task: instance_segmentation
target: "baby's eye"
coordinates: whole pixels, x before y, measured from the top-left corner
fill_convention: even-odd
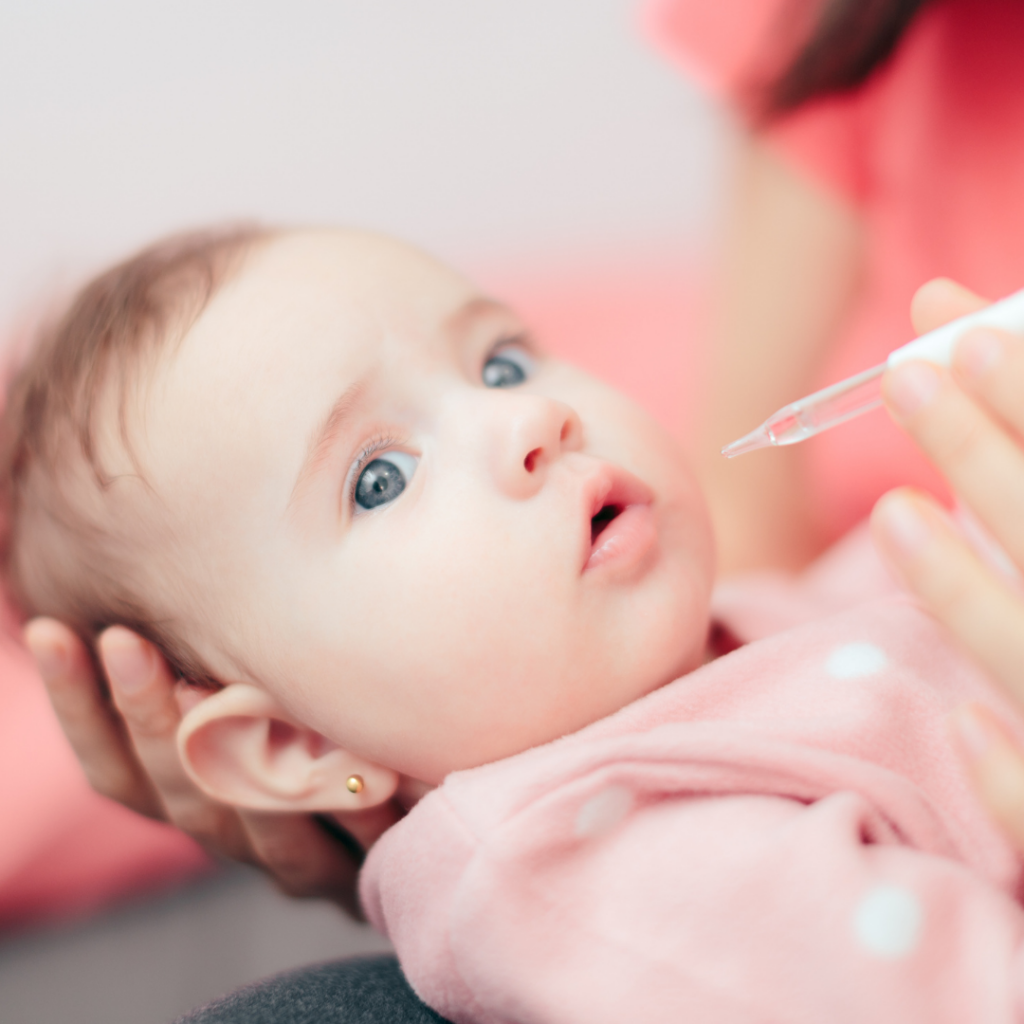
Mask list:
[[[361,472],[356,482],[354,496],[357,509],[373,509],[391,502],[401,494],[414,474],[418,460],[409,454],[398,451],[392,451],[372,460]]]
[[[487,388],[505,388],[517,386],[529,377],[533,368],[532,361],[525,351],[518,348],[508,347],[500,350],[489,357],[482,369],[482,381]]]

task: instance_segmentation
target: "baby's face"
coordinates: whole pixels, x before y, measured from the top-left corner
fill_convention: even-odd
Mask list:
[[[252,253],[177,347],[163,355],[145,380],[134,442],[149,489],[139,487],[140,523],[156,515],[173,542],[144,558],[158,605],[219,678],[266,687],[295,716],[355,753],[426,782],[566,734],[612,712],[696,665],[702,652],[712,571],[712,544],[702,500],[675,445],[650,418],[614,390],[539,352],[514,314],[438,263],[396,242],[364,234],[321,231],[290,234]]]

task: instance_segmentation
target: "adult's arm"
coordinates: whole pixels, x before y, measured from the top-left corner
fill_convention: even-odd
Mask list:
[[[950,372],[925,363],[912,363],[887,375],[884,385],[887,404],[894,418],[907,430],[1001,546],[1018,570],[1024,570],[1024,338],[1000,331],[979,328],[960,340]],[[934,499],[908,488],[886,494],[872,514],[875,537],[884,555],[913,592],[1024,709],[1024,589],[980,558]],[[1007,729],[982,707],[962,708],[953,721],[980,795],[1016,845],[1024,852],[1024,754]],[[911,308],[915,327],[920,333],[985,305],[987,301],[948,280],[937,280],[920,289]]]
[[[823,544],[812,529],[800,448],[773,450],[726,463],[719,450],[794,397],[812,390],[824,356],[858,289],[862,262],[862,221],[854,206],[810,179],[755,137],[745,136],[738,139],[734,178],[726,203],[726,223],[704,359],[706,388],[697,431],[697,463],[710,502],[722,572],[767,566],[800,567],[818,554]]]
[[[155,647],[123,627],[113,627],[102,633],[97,646],[105,681],[81,638],[57,620],[41,618],[28,623],[24,638],[34,657],[59,720],[94,790],[144,815],[170,822],[192,836],[212,853],[260,866],[290,895],[331,899],[355,917],[361,917],[355,894],[358,859],[311,816],[247,812],[216,803],[201,793],[184,772],[176,747],[176,731],[184,710],[197,697],[175,680]],[[344,828],[365,848],[397,817],[392,807],[376,812],[345,816]]]

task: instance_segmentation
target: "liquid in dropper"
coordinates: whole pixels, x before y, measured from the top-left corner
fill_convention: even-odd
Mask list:
[[[882,405],[880,379],[886,367],[884,363],[783,407],[752,432],[724,447],[721,454],[731,458],[765,447],[792,445]]]

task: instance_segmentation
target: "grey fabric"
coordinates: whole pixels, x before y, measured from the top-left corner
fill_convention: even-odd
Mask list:
[[[420,1001],[410,988],[393,955],[364,958],[356,958],[306,967],[253,984],[178,1019],[174,1024],[445,1024],[444,1019]]]

